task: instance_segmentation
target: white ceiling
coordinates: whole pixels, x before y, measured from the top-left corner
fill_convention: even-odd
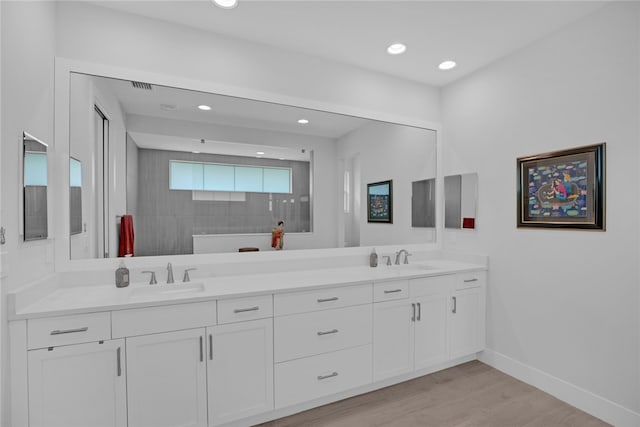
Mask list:
[[[100,0],[94,2],[102,6],[188,26],[244,40],[268,45],[353,65],[436,86],[445,85],[527,45],[598,9],[606,1],[481,1],[419,1],[379,0],[375,1],[299,0],[280,1],[262,0],[241,0],[237,8],[230,10],[219,9],[209,0],[156,0],[118,1]],[[408,47],[407,53],[392,57],[386,53],[386,47],[393,42],[404,42]],[[455,59],[459,65],[453,70],[446,72],[437,69],[437,64],[446,59]]]

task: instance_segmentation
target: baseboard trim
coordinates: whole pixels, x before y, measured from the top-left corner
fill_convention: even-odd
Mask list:
[[[527,365],[508,356],[486,348],[478,357],[480,361],[524,382],[544,391],[561,400],[608,423],[621,427],[635,427],[640,426],[640,414],[609,400],[531,366]]]

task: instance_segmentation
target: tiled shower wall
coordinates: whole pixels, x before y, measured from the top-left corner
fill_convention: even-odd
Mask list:
[[[182,152],[139,149],[137,174],[138,186],[137,214],[134,214],[135,234],[135,256],[183,254],[193,254],[193,234],[232,234],[269,233],[279,220],[285,221],[285,232],[299,232],[310,231],[310,163],[306,162],[209,154],[195,154]],[[245,201],[193,200],[193,191],[169,190],[169,160],[179,160],[246,165],[288,167],[292,169],[293,194],[270,193],[245,193]]]

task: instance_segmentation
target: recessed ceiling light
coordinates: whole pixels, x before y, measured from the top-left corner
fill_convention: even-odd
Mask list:
[[[257,155],[264,155],[265,153],[261,151],[256,152]]]
[[[200,105],[199,104],[198,109],[205,111],[207,111],[211,110],[211,107],[207,105],[206,105],[202,104],[204,105]]]
[[[309,122],[309,120],[307,119],[299,119],[297,122],[300,124],[308,124]]]
[[[193,154],[200,154],[200,152],[198,151],[192,151]]]
[[[238,6],[238,0],[213,0],[214,3],[218,6],[225,9],[232,9]]]
[[[396,55],[404,53],[407,49],[406,45],[405,45],[401,43],[393,43],[395,44],[391,44],[387,49],[387,52],[392,55]]]
[[[439,64],[438,68],[442,70],[449,70],[454,68],[457,64],[455,61],[451,60],[446,60]]]

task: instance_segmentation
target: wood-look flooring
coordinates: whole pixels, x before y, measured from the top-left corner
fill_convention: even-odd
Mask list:
[[[260,425],[260,427],[318,426],[329,427],[371,427],[375,426],[416,427],[430,426],[437,427],[557,427],[592,427],[610,425],[508,375],[477,361],[473,361],[403,383],[320,407]]]

